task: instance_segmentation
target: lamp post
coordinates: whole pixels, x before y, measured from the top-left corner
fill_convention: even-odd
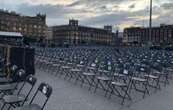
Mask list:
[[[150,0],[150,14],[149,27],[149,41],[152,42],[152,0]]]

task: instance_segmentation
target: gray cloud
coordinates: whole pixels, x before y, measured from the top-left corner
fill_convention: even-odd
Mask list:
[[[23,5],[19,5],[17,9],[16,8],[17,12],[23,13],[29,15],[33,15],[37,13],[42,13],[47,15],[47,17],[52,18],[62,17],[66,17],[69,14],[73,14],[84,13],[91,12],[84,9],[75,9],[61,5],[49,5],[51,4],[43,5],[33,5],[21,4]]]
[[[107,14],[91,18],[82,20],[82,23],[86,25],[88,24],[89,25],[96,24],[94,25],[98,25],[113,24],[119,24],[124,21],[127,21],[129,19],[128,16],[128,12],[118,12],[120,13],[111,14]]]
[[[173,3],[165,3],[161,6],[165,9],[169,9],[167,10],[173,9]]]
[[[128,7],[131,9],[135,8],[135,4],[133,4]]]
[[[25,3],[19,4],[18,3],[13,5],[11,4],[5,3],[5,1],[0,4],[0,7],[5,8],[16,11],[17,13],[21,13],[24,15],[34,15],[39,12],[47,15],[47,24],[50,25],[54,25],[65,24],[69,21],[67,20],[72,17],[80,20],[81,25],[99,26],[101,27],[106,24],[114,25],[118,24],[119,25],[123,23],[130,22],[132,22],[138,25],[141,25],[143,21],[140,19],[134,17],[137,16],[148,16],[149,14],[148,9],[144,7],[145,9],[134,11],[133,12],[128,10],[126,11],[118,11],[119,8],[121,3],[126,3],[134,1],[143,1],[141,0],[74,0],[74,2],[70,4],[66,5],[59,5],[57,4],[53,5],[49,4],[41,5],[34,5]],[[153,21],[153,25],[158,25],[165,22],[169,21],[169,23],[173,23],[172,21],[173,17],[172,12],[173,14],[173,0],[165,0],[165,2],[157,6],[154,6],[153,10],[153,14],[158,15],[158,16],[159,17],[154,20]],[[135,9],[136,7],[136,3],[132,3],[134,4],[129,4],[127,5],[129,9]],[[148,24],[148,20],[144,20],[147,26]],[[112,8],[108,7],[108,5],[112,5],[112,7]]]

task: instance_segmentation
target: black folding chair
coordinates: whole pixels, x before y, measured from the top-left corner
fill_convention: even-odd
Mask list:
[[[151,68],[147,68],[150,69],[151,72],[148,72],[150,73],[145,75],[146,79],[148,79],[148,86],[152,88],[155,88],[155,92],[156,91],[161,89],[160,82],[160,78],[158,74],[157,76],[155,72],[155,75],[151,70]]]
[[[45,83],[41,83],[36,92],[32,98],[29,104],[22,107],[15,108],[14,110],[43,110],[49,99],[52,93],[52,87]],[[42,106],[41,106],[37,104],[33,104],[33,102],[35,98],[38,94],[38,93],[42,93],[46,98],[46,100],[44,101]]]
[[[8,77],[7,73],[4,73],[4,76],[1,76],[0,79],[0,85],[4,84],[8,84],[13,82],[13,78],[12,80],[13,77],[16,73],[18,69],[19,68],[15,65],[13,65],[8,69],[10,69],[10,73]]]
[[[12,83],[1,84],[0,87],[0,100],[4,95],[11,94],[12,94],[14,90],[15,91],[16,90],[20,82],[21,81],[17,81],[13,80]],[[14,65],[12,68],[13,72],[13,76],[15,73],[15,77],[16,75],[17,79],[21,79],[22,75],[22,74],[19,73],[23,71],[21,68],[18,72],[16,69],[17,69],[17,66]]]
[[[105,70],[97,70],[99,71],[101,75],[97,76],[96,77],[96,83],[95,81],[96,85],[94,91],[95,94],[98,88],[101,88],[104,92],[105,90],[105,97],[106,97],[109,91],[109,86],[111,82],[111,80],[112,80],[110,76],[109,76],[105,74],[109,74],[109,71]]]
[[[4,109],[5,105],[9,104],[10,105],[8,109],[9,110],[10,110],[11,107],[17,108],[15,107],[21,106],[26,102],[30,94],[33,89],[33,88],[36,83],[37,79],[34,77],[30,75],[31,76],[28,76],[23,84],[19,90],[17,94],[10,95],[6,95],[2,98],[3,100],[3,105],[1,109],[2,110]],[[25,86],[26,88],[27,86],[28,90],[27,92],[23,90]],[[26,92],[24,93],[26,94],[22,94],[22,91]],[[22,73],[23,75],[26,73]],[[30,85],[29,87],[26,85]]]
[[[149,96],[150,92],[149,94],[149,87],[148,89],[149,84],[148,80],[149,82],[149,77],[144,76],[147,74],[148,76],[150,73],[151,72],[146,70],[148,69],[144,66],[138,65],[136,65],[136,70],[134,71],[136,71],[132,78],[132,86],[130,87],[134,87],[134,89],[138,92],[142,93],[143,95],[143,97],[144,99],[147,93]]]
[[[79,80],[83,79],[81,78],[82,76],[81,77],[82,73],[82,70],[75,68],[76,69],[71,69],[70,72],[70,79],[73,78],[75,79],[75,85],[78,81]]]
[[[95,75],[96,76],[95,72],[95,68],[91,67],[86,67],[85,73],[84,71],[82,74],[81,88],[82,86],[83,88],[83,84],[86,82],[88,85],[89,83],[89,90],[92,89],[90,88],[94,86]]]
[[[158,66],[153,68],[156,70],[153,71],[153,75],[154,74],[159,77],[159,81],[157,82],[162,83],[164,84],[165,87],[168,83],[169,85],[169,79],[168,78],[169,74],[168,71],[164,70],[166,69],[164,68],[159,65]]]
[[[132,99],[130,95],[131,79],[132,79],[133,71],[132,71],[133,69],[128,70],[124,69],[123,69],[120,74],[121,75],[118,75],[114,76],[114,78],[111,83],[109,87],[110,87],[110,93],[109,98],[111,98],[111,95],[115,95],[123,99],[122,100],[121,104],[123,105],[125,100],[125,99],[132,100]]]

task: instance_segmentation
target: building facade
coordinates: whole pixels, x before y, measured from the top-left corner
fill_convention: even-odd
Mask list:
[[[53,30],[52,29],[54,28],[50,27],[47,27],[46,30],[46,36],[44,40],[46,41],[44,41],[47,46],[51,46],[51,45],[53,41],[52,38],[53,40]]]
[[[112,32],[112,26],[105,26],[104,29],[95,28],[83,26],[81,26],[78,24],[78,20],[69,20],[69,24],[68,25],[54,26],[52,27],[53,35],[53,39],[52,39],[55,45],[61,45],[65,43],[65,44],[74,45],[93,45],[97,44],[104,45],[113,45],[114,43],[114,37],[116,37],[116,34]]]
[[[14,12],[4,11],[5,10],[0,10],[0,31],[13,32],[18,32],[22,33],[23,36],[28,38],[30,39],[37,40],[44,39],[45,35],[46,27],[46,15],[37,14],[37,15],[32,17],[30,16],[23,16]]]
[[[130,45],[136,42],[141,43],[141,34],[140,36],[142,29],[143,28],[135,27],[131,27],[133,28],[128,28],[124,29],[123,42],[124,44],[129,45]]]
[[[128,28],[124,29],[123,42],[124,44],[129,45],[134,45],[132,44],[141,45],[145,44],[148,45],[146,44],[160,45],[164,45],[173,44],[173,25],[160,25],[160,27],[153,27],[151,33],[151,38],[149,37],[150,33],[150,29],[149,28],[135,27]]]

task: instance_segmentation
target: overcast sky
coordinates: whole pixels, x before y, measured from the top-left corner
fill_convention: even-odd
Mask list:
[[[149,12],[149,0],[0,0],[0,8],[9,10],[11,11],[15,11],[23,15],[29,15],[33,16],[40,12],[47,15],[47,25],[49,26],[56,25],[67,24],[69,19],[76,19],[81,20],[79,24],[84,25],[98,27],[102,27],[105,25],[113,25],[115,30],[117,27],[121,30],[126,27],[133,26],[148,26]],[[153,25],[156,26],[160,25],[161,23],[172,24],[173,24],[173,0],[153,0]]]

